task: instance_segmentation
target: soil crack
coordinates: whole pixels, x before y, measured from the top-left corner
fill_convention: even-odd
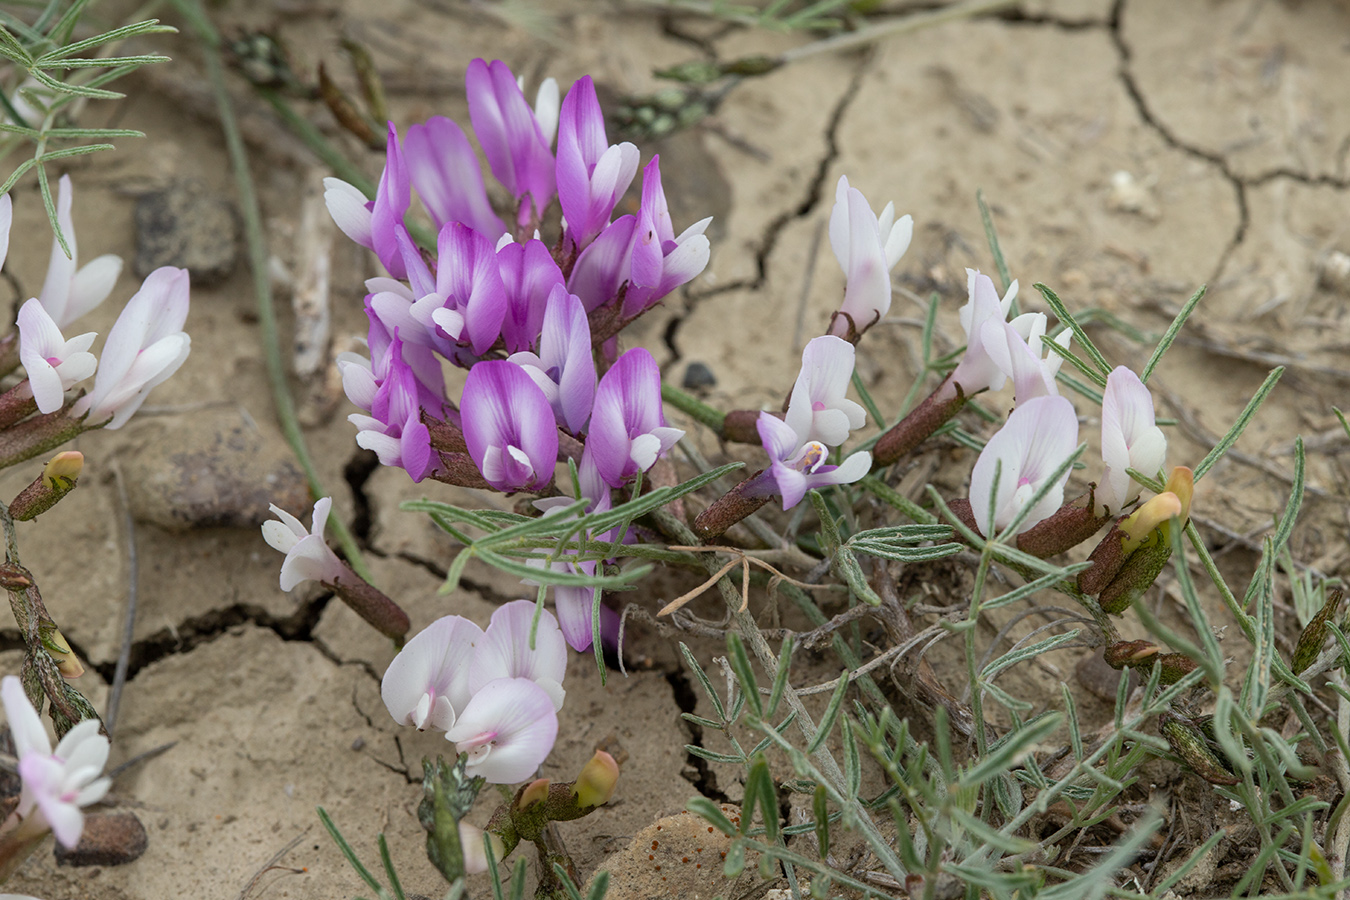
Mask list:
[[[731,799],[718,785],[717,778],[708,761],[692,752],[688,752],[686,766],[682,768],[681,775],[688,781],[705,797],[718,803],[732,803]],[[697,697],[687,675],[680,668],[666,674],[666,678],[671,687],[675,701],[682,713],[696,714]],[[703,748],[703,726],[682,717],[682,721],[689,734],[691,746]]]

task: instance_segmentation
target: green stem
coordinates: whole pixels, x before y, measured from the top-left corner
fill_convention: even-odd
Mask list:
[[[202,43],[208,76],[213,88],[227,148],[235,176],[258,309],[266,367],[278,418],[283,432],[307,478],[311,492],[316,497],[327,496],[304,439],[288,384],[280,344],[268,273],[266,240],[247,155],[224,80],[224,71],[219,52],[220,37],[199,6],[198,0],[174,0],[174,4],[188,21]],[[330,526],[350,565],[364,580],[373,581],[354,538],[340,518],[330,518]]]

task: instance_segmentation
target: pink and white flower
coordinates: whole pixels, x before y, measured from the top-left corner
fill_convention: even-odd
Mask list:
[[[14,742],[22,785],[19,803],[14,813],[23,829],[51,830],[60,844],[69,849],[77,846],[85,821],[81,809],[103,799],[111,785],[111,779],[100,776],[109,754],[109,740],[100,733],[101,724],[96,718],[83,720],[70,729],[53,750],[39,715],[27,697],[18,678],[11,675],[0,681],[0,692]]]
[[[468,671],[468,687],[471,692],[477,692],[490,682],[500,678],[523,678],[534,682],[548,694],[556,710],[560,710],[566,697],[562,683],[567,667],[567,647],[557,621],[552,614],[541,610],[536,629],[534,625],[536,604],[527,600],[516,600],[496,609],[473,657],[473,664]],[[534,627],[534,644],[531,648],[531,631]]]
[[[270,505],[270,510],[279,520],[262,523],[262,533],[268,544],[286,555],[280,573],[280,586],[283,591],[290,591],[302,582],[311,580],[332,585],[350,571],[323,539],[326,522],[331,510],[332,497],[325,497],[316,502],[313,509],[312,526],[308,529],[295,517],[275,505]]]
[[[54,237],[47,275],[38,298],[59,329],[65,329],[74,321],[102,303],[112,291],[122,267],[122,259],[110,253],[99,257],[79,268],[77,245],[71,210],[73,199],[73,192],[69,175],[63,175],[58,183],[57,220],[71,254],[67,257],[58,240]]]
[[[105,428],[119,429],[141,406],[152,389],[170,377],[183,364],[190,352],[190,337],[183,329],[189,307],[189,280],[187,269],[160,267],[147,276],[141,288],[129,301],[108,333],[92,391],[72,405],[71,416],[86,416],[91,424],[110,419]],[[59,327],[62,321],[60,317],[52,315]]]
[[[430,728],[447,733],[455,723],[458,712],[466,707],[472,694],[470,679],[475,650],[484,640],[484,631],[463,616],[446,616],[437,620],[409,640],[391,662],[381,682],[381,695],[386,707],[396,722],[423,730]]]
[[[851,430],[862,427],[866,419],[865,411],[859,404],[845,397],[855,365],[855,346],[839,337],[828,335],[812,339],[803,351],[802,366],[791,394],[785,420],[798,436],[800,442],[817,441],[832,447],[844,444]]]
[[[483,776],[489,783],[514,784],[531,777],[551,751],[558,729],[557,713],[552,699],[544,688],[527,678],[499,678],[487,683],[474,694],[447,734],[447,739],[455,744],[457,752],[468,754],[467,770],[470,775]]]
[[[831,212],[829,232],[832,249],[846,276],[845,298],[831,329],[832,335],[843,336],[849,333],[851,319],[853,328],[858,334],[886,315],[891,303],[890,271],[903,256],[911,243],[913,223],[909,214],[896,221],[894,203],[888,203],[879,216],[874,215],[864,195],[859,190],[850,187],[846,176],[841,176],[836,188],[836,200]]]
[[[991,437],[976,462],[971,475],[970,500],[974,517],[982,534],[988,538],[1008,526],[1054,473],[1073,455],[1078,443],[1078,422],[1072,403],[1061,396],[1041,396],[1018,405],[1002,428]],[[1040,501],[1031,510],[1017,528],[1018,535],[1052,515],[1063,503],[1064,486],[1071,472],[1067,466]],[[996,467],[1000,470],[996,495],[993,482]],[[994,518],[990,522],[991,498]]]
[[[975,270],[967,269],[969,301],[959,311],[961,325],[967,336],[966,350],[961,362],[938,391],[938,399],[944,400],[956,396],[958,386],[962,395],[967,398],[980,391],[1001,389],[1010,373],[1001,367],[986,347],[984,335],[987,325],[1001,326],[1005,321],[1012,302],[1017,293],[1018,283],[1014,280],[1005,296],[1000,299],[991,279]]]
[[[97,358],[88,350],[97,334],[92,332],[79,335],[67,341],[47,311],[37,299],[30,299],[21,307],[17,319],[20,347],[20,360],[28,376],[29,384],[40,413],[53,413],[63,406],[65,390],[93,375],[97,367]]]
[[[773,487],[761,494],[776,493],[782,497],[784,511],[796,506],[809,490],[829,485],[853,483],[865,476],[871,468],[871,454],[866,451],[854,452],[838,466],[827,464],[830,449],[819,441],[812,440],[802,441],[796,431],[790,425],[767,412],[762,412],[757,421],[757,427],[763,446],[771,461],[771,467],[763,474],[770,479],[757,487],[762,488]]]
[[[1096,515],[1117,515],[1140,495],[1141,486],[1129,477],[1127,468],[1152,476],[1161,469],[1166,456],[1167,443],[1164,435],[1155,423],[1155,413],[1151,394],[1136,374],[1124,366],[1115,368],[1108,376],[1102,407],[1102,457],[1105,464],[1099,485],[1094,495]]]

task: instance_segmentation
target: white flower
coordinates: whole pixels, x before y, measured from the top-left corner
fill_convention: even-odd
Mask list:
[[[303,581],[312,580],[332,585],[349,571],[324,540],[324,532],[333,499],[325,496],[314,504],[311,530],[307,530],[298,519],[273,504],[269,509],[281,520],[264,522],[262,526],[263,536],[269,545],[287,555],[281,569],[280,586],[283,591],[290,591]]]
[[[558,729],[557,713],[547,692],[536,683],[526,678],[499,678],[488,683],[476,692],[446,736],[455,745],[457,753],[468,753],[467,771],[470,775],[483,776],[491,784],[514,784],[531,777],[552,749]]]
[[[57,205],[57,220],[70,252],[70,257],[66,256],[58,241],[54,237],[47,276],[38,298],[58,327],[64,329],[77,319],[103,302],[110,293],[121,271],[122,263],[121,258],[110,254],[98,257],[78,270],[77,246],[71,211],[73,193],[69,176],[62,176],[59,182]]]
[[[77,417],[87,413],[91,424],[112,417],[106,428],[119,429],[140,407],[152,389],[167,379],[183,364],[190,352],[190,338],[182,329],[190,306],[188,270],[166,266],[155,270],[146,278],[141,288],[129,301],[108,333],[93,390],[74,404],[70,414]]]
[[[1151,394],[1136,375],[1126,367],[1117,367],[1108,377],[1102,405],[1102,456],[1105,464],[1100,484],[1094,495],[1096,515],[1117,514],[1139,496],[1141,488],[1127,474],[1128,467],[1153,477],[1161,468],[1166,456],[1166,438],[1155,423],[1155,414]]]
[[[836,197],[829,223],[829,232],[832,249],[846,276],[845,297],[831,331],[840,336],[848,333],[850,318],[855,329],[860,333],[888,312],[891,302],[890,271],[907,250],[912,238],[912,218],[907,215],[895,220],[894,203],[888,203],[879,216],[874,216],[868,202],[862,193],[849,185],[846,177],[842,176],[837,184]]]
[[[802,367],[793,388],[784,421],[797,433],[800,445],[810,441],[818,441],[832,447],[843,445],[851,429],[861,428],[866,419],[865,412],[859,404],[845,397],[855,365],[855,347],[847,341],[831,335],[814,338],[808,343],[802,354]]]
[[[95,373],[98,359],[87,350],[97,335],[93,332],[79,335],[67,341],[43,305],[36,299],[30,299],[21,308],[17,318],[20,340],[20,360],[28,376],[30,387],[40,412],[47,414],[60,409],[64,402],[64,391]]]
[[[1013,379],[1015,403],[1019,404],[1038,396],[1059,395],[1055,379],[1064,358],[1043,348],[1047,319],[1043,313],[1026,313],[1007,323],[989,320],[983,324],[980,335],[984,348],[999,370]],[[1067,349],[1072,333],[1067,328],[1056,338],[1055,343]]]
[[[477,625],[461,616],[446,616],[437,620],[409,640],[391,662],[382,680],[381,695],[394,721],[423,730],[430,728],[447,732],[455,723],[458,711],[466,706],[472,694],[469,681],[475,649],[484,639],[484,633]]]
[[[25,823],[49,828],[61,844],[68,848],[76,847],[83,829],[84,817],[80,809],[103,799],[110,787],[110,778],[100,777],[109,753],[109,741],[100,732],[100,723],[95,719],[83,720],[70,729],[53,750],[38,714],[28,699],[18,677],[6,676],[0,684],[0,692],[15,745],[22,790],[16,813]]]
[[[331,217],[342,232],[357,244],[368,249],[374,249],[372,218],[372,204],[358,188],[335,177],[326,177],[323,181],[325,189],[324,200]]]
[[[990,438],[972,470],[970,496],[973,515],[982,534],[990,538],[1009,524],[1055,472],[1073,453],[1077,446],[1077,417],[1071,402],[1061,396],[1041,396],[1018,405],[1002,428]],[[1023,520],[1016,533],[1021,534],[1052,514],[1062,505],[1064,486],[1071,472],[1066,468],[1042,499]],[[1001,462],[999,481],[993,505],[993,523],[989,522],[995,469]]]

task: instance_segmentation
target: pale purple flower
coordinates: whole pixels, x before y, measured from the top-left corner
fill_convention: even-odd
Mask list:
[[[526,600],[516,600],[495,609],[484,636],[473,655],[468,674],[468,684],[471,692],[476,692],[497,678],[525,678],[539,685],[549,695],[556,711],[561,709],[566,695],[562,683],[567,667],[567,646],[556,619],[546,610],[540,612],[532,648],[529,641],[536,610],[536,603]]]
[[[1166,455],[1167,443],[1164,434],[1155,424],[1155,413],[1151,394],[1135,373],[1125,367],[1117,367],[1108,376],[1102,404],[1102,457],[1105,464],[1099,485],[1095,493],[1095,512],[1099,515],[1117,515],[1140,495],[1141,486],[1130,478],[1126,470],[1130,468],[1151,476],[1161,469]]]
[[[454,743],[457,753],[468,753],[467,772],[472,776],[482,776],[491,784],[514,784],[531,777],[552,749],[557,733],[557,714],[548,692],[527,678],[499,678],[486,684],[474,694],[447,734],[447,739]]]
[[[551,99],[557,92],[556,82],[549,88],[542,84],[539,96],[539,115],[529,107],[516,80],[504,62],[475,59],[469,65],[464,76],[470,115],[476,135],[494,175],[519,202],[528,194],[531,203],[521,203],[518,218],[520,226],[539,219],[555,194],[555,169],[550,135],[544,127],[556,128],[556,107]]]
[[[552,290],[563,287],[564,281],[561,271],[548,248],[541,240],[533,239],[519,244],[504,235],[496,251],[499,270],[506,297],[506,312],[500,330],[508,353],[533,350],[543,325],[547,306]]]
[[[69,730],[53,750],[38,713],[26,696],[19,678],[9,675],[0,680],[0,692],[15,747],[22,787],[15,814],[38,833],[50,829],[60,844],[68,849],[76,847],[83,830],[84,817],[80,809],[102,800],[112,784],[109,777],[100,777],[109,754],[109,740],[101,733],[98,719],[81,720]]]
[[[64,175],[60,178],[57,203],[57,220],[71,254],[67,257],[54,236],[47,276],[38,298],[60,330],[65,329],[74,321],[102,303],[111,292],[120,273],[122,265],[121,258],[111,254],[101,256],[82,267],[78,267],[77,244],[71,211],[73,192],[69,175]]]
[[[580,299],[570,294],[561,283],[552,288],[544,315],[538,353],[522,352],[512,354],[507,360],[521,367],[540,388],[548,399],[557,420],[575,435],[581,434],[591,413],[596,387],[596,373],[588,320]]]
[[[845,397],[855,365],[855,349],[852,344],[838,337],[827,335],[810,340],[803,352],[801,370],[791,393],[785,421],[799,437],[799,442],[818,441],[832,447],[843,444],[851,430],[862,427],[865,422],[865,412],[859,404]]]
[[[140,407],[152,389],[170,377],[183,364],[190,352],[190,337],[182,330],[189,310],[189,278],[187,270],[166,266],[155,270],[146,278],[141,288],[129,301],[108,333],[92,391],[72,405],[71,415],[77,417],[87,414],[87,422],[97,423],[111,417],[107,429],[119,429]]]
[[[971,476],[970,501],[974,517],[982,535],[990,537],[1010,524],[1052,475],[1073,455],[1078,443],[1078,421],[1072,402],[1058,395],[1037,397],[1018,405],[1002,428],[991,437],[975,463]],[[1020,524],[1017,533],[1024,532],[1053,514],[1063,503],[1064,486],[1070,474],[1067,467],[1045,495]],[[997,494],[993,493],[995,468],[1000,466]],[[993,501],[993,519],[990,523],[991,496]]]
[[[454,725],[459,712],[467,706],[473,692],[470,686],[471,662],[484,639],[484,632],[476,624],[461,616],[453,615],[440,618],[409,640],[390,663],[381,681],[381,696],[390,714],[396,722],[423,730],[430,728],[447,733]]]
[[[404,141],[404,152],[412,185],[428,210],[438,230],[450,222],[463,222],[491,239],[505,232],[505,227],[490,205],[478,161],[466,136],[458,124],[443,116],[434,116],[425,123],[410,126]]]
[[[504,360],[479,362],[472,367],[466,380],[460,412],[465,441],[471,456],[486,480],[501,491],[534,490],[544,487],[552,478],[558,450],[558,433],[553,411],[543,392],[519,366]]]
[[[1064,358],[1043,348],[1047,319],[1043,313],[1026,313],[1009,322],[989,320],[983,324],[980,334],[984,349],[997,367],[1013,381],[1015,402],[1019,404],[1038,396],[1059,395],[1055,378]],[[1059,346],[1068,347],[1072,332],[1066,329],[1054,340]]]
[[[29,299],[21,308],[17,318],[20,347],[20,360],[27,374],[31,389],[40,413],[53,413],[64,404],[64,391],[92,375],[97,367],[97,358],[87,350],[97,335],[93,332],[79,335],[67,341],[39,300]]]
[[[710,243],[704,233],[712,217],[701,219],[676,238],[661,182],[658,156],[653,158],[644,170],[642,198],[634,233],[628,289],[624,298],[622,313],[625,318],[632,317],[659,301],[676,288],[689,282],[706,268],[710,255]]]
[[[1000,299],[991,279],[975,270],[967,269],[969,301],[959,311],[961,324],[967,336],[966,350],[961,362],[944,383],[939,399],[953,398],[959,385],[963,396],[968,397],[985,389],[1000,390],[1010,373],[1002,369],[986,348],[983,336],[987,325],[992,324],[996,326],[1004,324],[1019,284],[1014,280],[1004,298]]]
[[[414,284],[415,300],[408,311],[435,340],[450,344],[440,351],[449,358],[455,359],[455,344],[468,344],[474,354],[483,355],[500,336],[507,309],[506,293],[493,243],[480,233],[462,223],[454,222],[443,227],[438,236],[438,265],[434,289],[420,296]]]
[[[640,160],[640,151],[629,142],[610,146],[605,132],[604,119],[591,78],[586,76],[573,84],[562,104],[556,163],[557,189],[568,237],[577,249],[585,248],[597,237],[609,222],[613,209],[635,176]]]
[[[262,524],[262,533],[268,544],[286,556],[281,569],[280,586],[283,591],[290,591],[304,581],[316,581],[330,585],[335,583],[349,571],[324,540],[324,532],[331,509],[332,497],[324,497],[315,503],[312,516],[312,527],[308,529],[294,516],[274,505],[270,505],[270,510],[280,521],[270,520]]]
[[[637,217],[630,214],[614,220],[579,254],[568,280],[568,290],[580,297],[588,313],[614,300],[623,286],[629,279],[634,238],[637,224]]]
[[[830,449],[817,440],[802,441],[793,428],[770,413],[762,412],[756,423],[763,446],[771,461],[770,468],[761,476],[760,497],[775,492],[782,498],[785,511],[797,505],[808,490],[830,485],[854,483],[870,472],[871,456],[867,451],[854,452],[838,466],[827,464]]]
[[[419,482],[434,470],[439,459],[431,450],[429,428],[422,422],[421,390],[420,383],[402,355],[402,341],[395,335],[387,351],[388,373],[379,384],[371,400],[370,415],[352,414],[347,419],[358,428],[357,445],[376,453],[383,465],[404,468],[415,482]]]
[[[879,216],[874,215],[864,195],[855,188],[850,188],[846,176],[841,176],[836,188],[836,199],[830,217],[829,232],[832,249],[846,276],[845,297],[830,332],[841,337],[848,334],[851,320],[856,333],[861,333],[886,314],[891,306],[890,272],[907,250],[912,238],[913,222],[908,214],[896,221],[894,203],[888,203]]]
[[[595,395],[586,447],[601,478],[612,487],[619,487],[640,471],[646,471],[683,436],[684,431],[666,426],[662,410],[660,373],[655,361],[645,349],[635,348],[622,355],[600,380]]]

